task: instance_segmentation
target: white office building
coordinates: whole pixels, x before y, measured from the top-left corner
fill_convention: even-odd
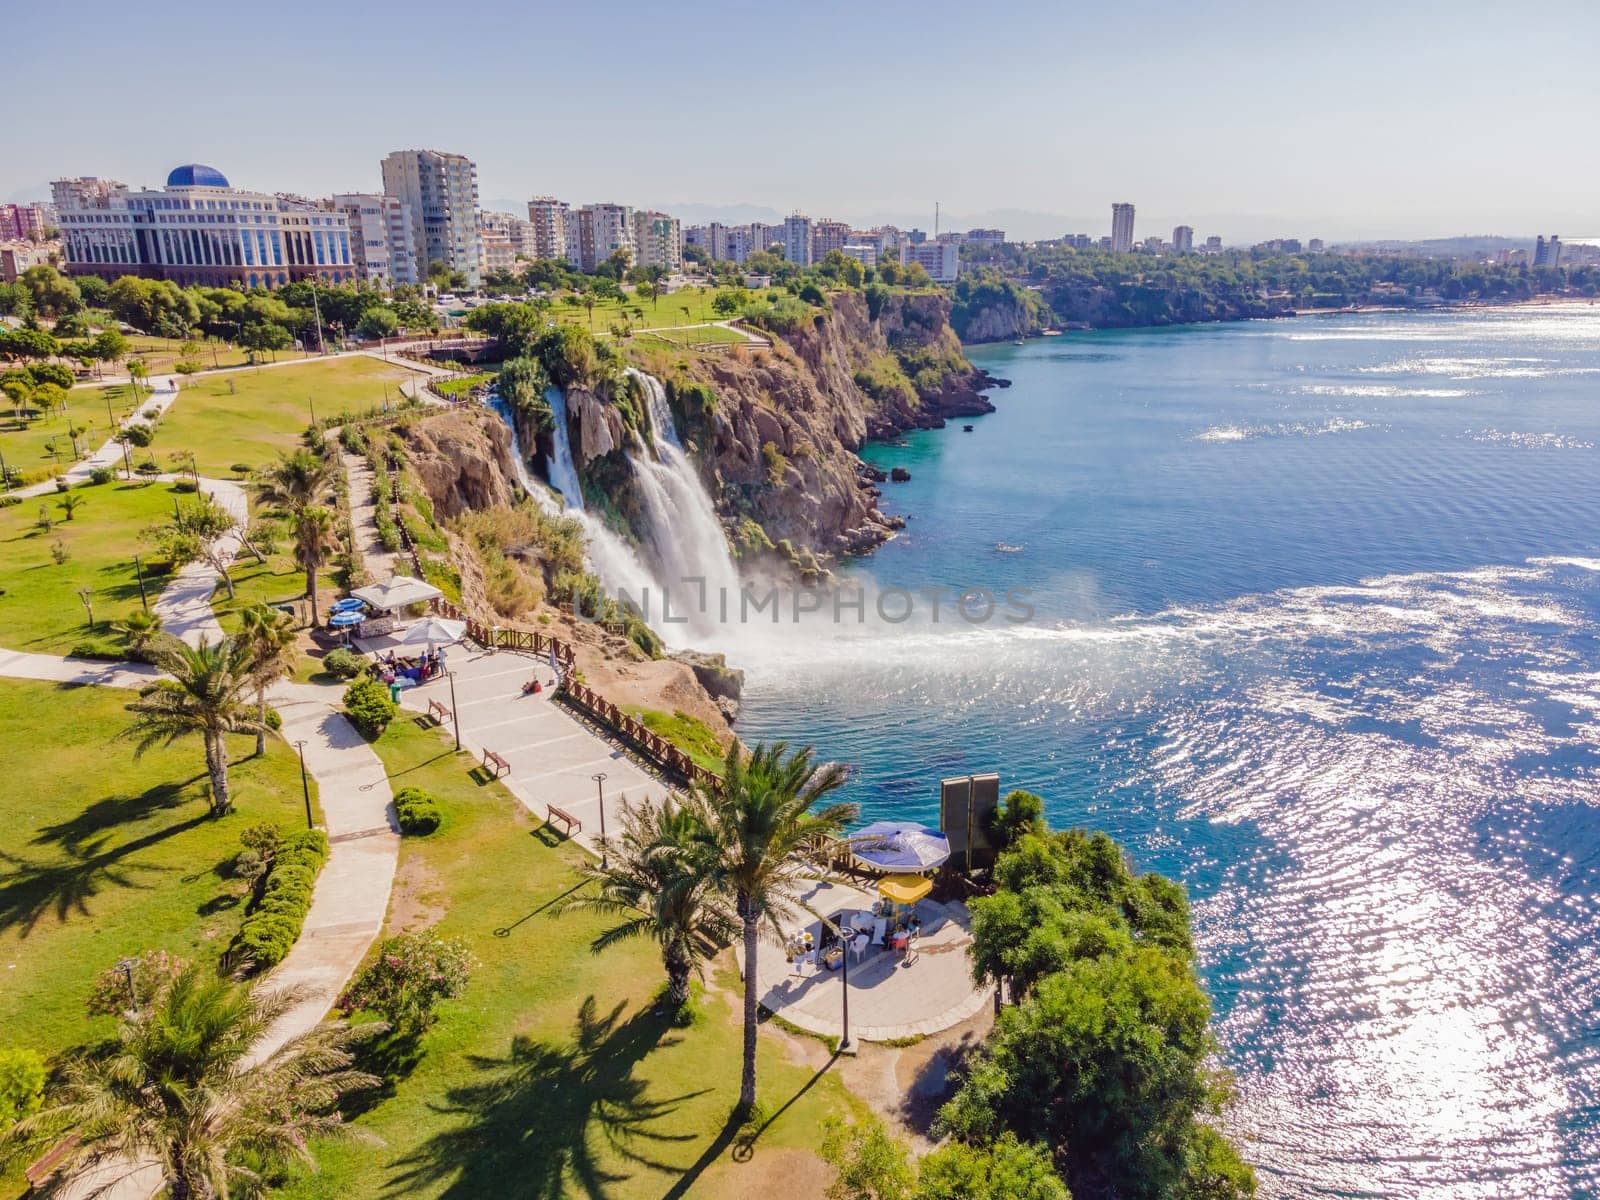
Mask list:
[[[346,213],[292,198],[234,188],[220,172],[203,164],[187,164],[172,170],[163,189],[132,191],[123,184],[86,178],[56,181],[51,187],[58,207],[66,272],[112,279],[127,274],[171,280],[181,285],[275,287],[300,279],[315,278],[330,284],[350,283],[358,278]]]
[[[1130,253],[1134,244],[1133,239],[1135,207],[1132,203],[1120,202],[1112,205],[1112,231],[1109,248],[1116,253]]]
[[[411,208],[418,270],[425,277],[431,263],[440,262],[465,275],[471,288],[481,283],[481,254],[478,217],[478,193],[475,164],[463,155],[429,150],[403,150],[390,153],[381,163],[384,192]]]

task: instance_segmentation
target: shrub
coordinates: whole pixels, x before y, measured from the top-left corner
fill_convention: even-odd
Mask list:
[[[115,477],[115,472],[111,467],[95,467],[90,473],[90,482],[95,485],[102,485],[111,483]]]
[[[324,670],[340,679],[354,679],[367,671],[367,660],[357,652],[341,647],[328,652],[322,660]]]
[[[15,1122],[34,1113],[40,1107],[46,1074],[43,1059],[36,1051],[24,1048],[0,1049],[0,1133],[4,1133]]]
[[[463,941],[446,938],[430,930],[388,938],[380,945],[376,957],[360,973],[337,1005],[346,1014],[362,1009],[378,1012],[396,1029],[412,1033],[426,1028],[433,1020],[438,1002],[463,994],[475,962]]]
[[[262,891],[261,901],[245,920],[229,954],[231,960],[258,971],[274,966],[286,956],[298,936],[311,901],[316,876],[328,857],[328,840],[321,830],[299,830],[283,836],[277,843]],[[263,834],[262,840],[246,848],[256,850],[270,843],[270,838]],[[246,837],[263,833],[263,827],[258,826],[246,831]]]
[[[173,490],[180,493],[195,493],[198,489],[197,485],[193,479],[180,479],[173,481]]]
[[[252,473],[255,467],[248,463],[235,463],[231,465],[230,470],[239,475],[248,475]]]
[[[397,713],[397,706],[390,697],[388,689],[377,679],[369,675],[364,675],[353,682],[345,691],[343,701],[346,714],[359,731],[369,738],[379,737]]]
[[[139,422],[127,424],[123,432],[127,440],[133,445],[141,448],[149,446],[154,437],[154,431],[149,425]]]
[[[87,1012],[91,1015],[118,1016],[136,1005],[142,1009],[148,1007],[155,999],[164,994],[171,984],[190,964],[188,960],[161,950],[152,950],[128,960],[128,968],[119,963],[104,970],[96,976],[86,1003]],[[129,972],[132,976],[132,994],[129,987]]]
[[[73,644],[70,651],[70,657],[108,661],[121,661],[127,657],[125,649],[109,639],[101,638],[87,638]]]
[[[420,788],[408,787],[401,790],[395,797],[395,805],[400,828],[403,833],[425,836],[435,831],[441,822],[441,813],[436,797]]]

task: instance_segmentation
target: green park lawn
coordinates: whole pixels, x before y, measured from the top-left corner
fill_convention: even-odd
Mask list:
[[[193,451],[200,474],[225,478],[231,476],[235,465],[265,466],[280,452],[289,452],[303,443],[303,435],[314,415],[324,418],[365,411],[399,399],[397,385],[414,374],[407,369],[362,355],[300,364],[194,376],[181,380],[179,394],[161,421],[151,448],[163,462],[176,451]]]
[[[593,311],[593,332],[605,332],[612,323],[623,320],[630,322],[636,330],[688,325],[728,319],[725,315],[717,313],[712,306],[716,296],[723,289],[690,287],[660,297],[658,302],[629,294],[620,305],[614,300],[597,301]],[[562,321],[590,326],[590,314],[585,308],[568,304],[564,298],[558,298],[550,311],[551,316]],[[641,309],[642,316],[633,315],[634,308]]]
[[[128,335],[132,356],[145,364],[152,376],[170,373],[176,363],[185,357],[183,340],[139,334]],[[248,354],[243,348],[215,338],[196,341],[192,360],[199,363],[203,370],[224,369],[248,365]],[[295,350],[279,351],[276,356],[278,361],[308,357],[306,353]]]
[[[0,509],[0,644],[12,649],[66,654],[77,642],[91,635],[79,589],[90,588],[98,638],[108,637],[108,625],[140,607],[140,594],[133,556],[140,555],[147,564],[157,555],[139,533],[168,516],[178,492],[170,483],[117,482],[100,485],[80,485],[73,492],[85,500],[70,522],[64,519],[59,494],[52,492]],[[153,601],[167,577],[145,574],[145,586]],[[68,554],[65,563],[55,563],[51,548],[58,544]],[[48,531],[38,527],[42,507],[54,523]]]
[[[116,431],[116,427],[134,411],[132,393],[126,385],[102,388],[79,388],[69,391],[67,412],[22,419],[10,408],[0,409],[0,453],[9,469],[22,472],[24,483],[36,482],[67,469],[75,460],[70,429],[76,427],[84,430],[77,436],[77,448],[82,457],[99,449]]]
[[[0,797],[0,1025],[5,1043],[31,1047],[49,1056],[112,1032],[110,1018],[88,1018],[83,1006],[92,980],[123,957],[154,948],[215,963],[240,925],[242,886],[226,874],[244,828],[264,820],[294,827],[305,819],[297,759],[290,747],[271,739],[264,759],[253,758],[253,737],[230,738],[236,810],[220,820],[208,816],[203,752],[197,739],[134,757],[131,743],[114,740],[127,725],[130,690],[0,679],[0,756],[8,775]]]
[[[738,1148],[739,1129],[728,1119],[739,1090],[740,1042],[736,997],[723,989],[705,997],[695,1023],[678,1029],[651,1009],[664,974],[654,944],[639,940],[593,955],[589,943],[608,921],[580,910],[557,914],[552,906],[580,886],[573,867],[582,852],[536,822],[501,785],[487,781],[441,734],[404,713],[375,744],[395,787],[414,785],[433,791],[443,803],[444,825],[430,838],[403,840],[389,933],[437,922],[439,932],[466,940],[478,961],[465,996],[442,1006],[440,1021],[419,1039],[414,1066],[397,1077],[356,1122],[382,1143],[343,1141],[316,1145],[320,1171],[293,1181],[281,1195],[296,1198],[484,1196],[648,1198],[747,1195],[747,1185],[813,1148],[823,1117],[855,1105],[835,1077],[793,1065],[775,1042],[761,1039],[761,1105],[772,1118],[748,1154]]]

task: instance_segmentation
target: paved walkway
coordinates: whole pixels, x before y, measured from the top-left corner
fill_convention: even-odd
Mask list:
[[[372,578],[381,581],[394,576],[397,555],[384,547],[378,532],[375,518],[374,487],[377,481],[369,460],[363,455],[352,454],[335,446],[333,450],[341,454],[343,469],[347,478],[352,530],[364,565]]]
[[[442,676],[401,693],[402,706],[424,713],[430,700],[437,700],[459,716],[462,747],[481,760],[485,749],[497,752],[511,764],[511,772],[500,778],[536,818],[546,820],[550,804],[567,812],[583,824],[575,839],[596,854],[601,822],[599,787],[592,776],[604,771],[605,818],[608,832],[618,831],[623,802],[662,797],[671,789],[593,727],[554,699],[554,673],[545,659],[504,649],[491,654],[465,642],[446,651],[447,667],[455,673],[453,706],[450,680]],[[546,689],[537,695],[522,695],[521,688],[530,677],[537,677]]]
[[[161,619],[164,631],[191,645],[196,645],[203,636],[214,642],[224,635],[210,605],[211,596],[221,583],[219,575],[207,561],[198,560],[181,568],[151,607],[153,612]],[[243,488],[236,482],[200,478],[199,489],[228,511],[237,523],[237,529],[220,540],[219,547],[224,557],[231,561],[239,551],[242,533],[249,521],[249,499]]]
[[[992,989],[973,984],[967,950],[971,942],[969,914],[960,902],[944,904],[925,899],[917,907],[923,930],[916,949],[908,954],[872,944],[849,961],[851,1037],[880,1042],[932,1035],[960,1023],[992,1002]],[[843,972],[812,966],[797,973],[796,964],[786,962],[782,947],[765,941],[757,954],[757,977],[762,1004],[794,1025],[823,1036],[841,1036]],[[809,910],[833,918],[842,913],[860,913],[865,924],[877,896],[858,887],[839,883],[818,883],[798,898]],[[821,922],[805,916],[783,931],[786,937],[809,931],[815,944],[821,945]],[[743,972],[742,943],[734,947]]]
[[[64,479],[72,485],[86,482],[93,471],[104,466],[119,471],[124,467],[124,453],[121,443],[114,438],[108,440],[98,449],[87,457],[75,463],[57,476],[9,493],[23,498],[57,491],[57,479]],[[149,391],[137,408],[131,420],[138,421],[153,408],[158,416],[171,405],[178,395],[178,377],[166,376],[148,380]],[[103,381],[98,381],[93,386],[104,386]]]

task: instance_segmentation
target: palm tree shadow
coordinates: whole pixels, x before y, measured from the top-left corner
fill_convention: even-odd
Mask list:
[[[678,1167],[655,1156],[653,1149],[695,1140],[696,1134],[672,1134],[656,1127],[658,1122],[704,1090],[665,1098],[650,1097],[648,1082],[635,1076],[634,1068],[652,1051],[675,1043],[665,1039],[671,1023],[646,1009],[623,1021],[624,1001],[602,1017],[591,994],[580,1007],[575,1038],[565,1045],[518,1035],[504,1058],[470,1056],[480,1078],[450,1090],[434,1111],[461,1119],[396,1162],[385,1192],[397,1196],[444,1186],[437,1194],[459,1200],[484,1196],[552,1198],[575,1194],[603,1200],[612,1186],[630,1178],[603,1159],[674,1173]]]
[[[55,844],[74,856],[84,857],[86,845],[101,842],[106,831],[149,817],[159,810],[176,808],[185,803],[187,789],[204,777],[198,774],[188,779],[156,785],[137,795],[104,796],[61,822],[41,827],[31,841],[33,845]]]

